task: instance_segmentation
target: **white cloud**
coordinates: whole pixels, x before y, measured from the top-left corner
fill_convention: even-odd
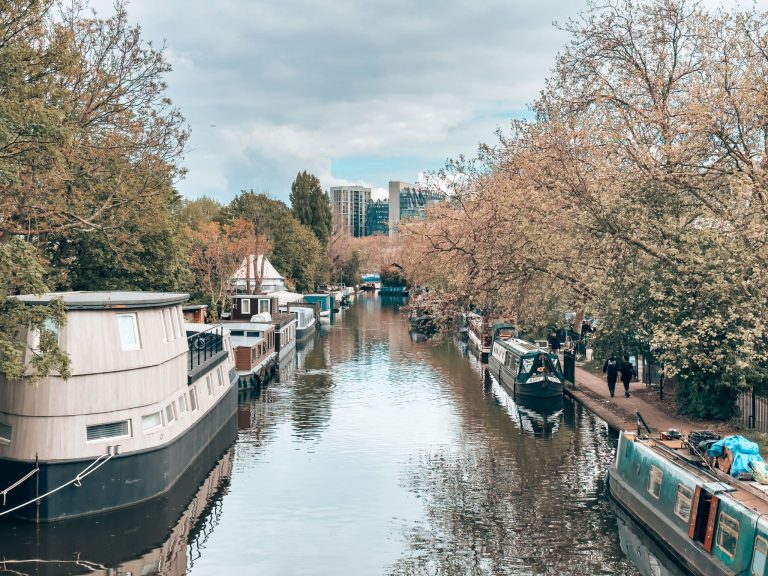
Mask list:
[[[188,196],[208,195],[227,200],[244,187],[270,191],[275,197],[286,199],[293,177],[303,169],[317,174],[324,186],[365,181],[380,191],[386,186],[387,175],[332,173],[333,162],[353,158],[410,158],[425,164],[412,172],[441,166],[447,157],[474,153],[479,142],[494,140],[494,130],[536,98],[560,48],[568,37],[552,26],[552,21],[564,21],[586,5],[586,0],[515,1],[401,0],[359,2],[299,0],[230,0],[222,3],[205,0],[131,0],[129,17],[142,25],[144,37],[167,45],[167,55],[175,70],[168,77],[170,95],[186,116],[193,130],[186,159],[189,176],[179,187]],[[94,0],[101,14],[108,11],[112,0]]]

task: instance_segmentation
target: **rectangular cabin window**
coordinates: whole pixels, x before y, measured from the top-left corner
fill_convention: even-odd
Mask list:
[[[690,518],[690,513],[693,496],[693,491],[689,488],[681,484],[678,484],[674,511],[677,516],[686,522],[688,522]]]
[[[136,350],[140,349],[140,344],[136,314],[118,314],[117,318],[122,350]]]
[[[196,393],[196,389],[194,387],[189,390],[190,410],[192,411],[196,411],[198,407],[197,397]]]
[[[167,336],[167,341],[171,341],[174,339],[173,334],[170,318],[170,312],[167,308],[162,311],[163,321],[163,326],[164,332]]]
[[[0,422],[0,444],[4,444],[7,445],[11,443],[12,435],[12,428],[10,425]]]
[[[217,374],[218,384],[219,386],[223,386],[224,383],[222,371],[222,367],[220,366],[219,366],[216,373]]]
[[[169,424],[175,420],[175,416],[174,405],[172,402],[171,404],[167,405],[165,409],[166,416],[166,420]]]
[[[209,373],[206,377],[206,383],[208,394],[209,396],[213,396],[213,392],[212,379],[210,374]]]
[[[270,300],[268,299],[259,299],[258,304],[258,313],[260,314],[265,313],[269,313],[270,311]]]
[[[753,558],[749,575],[752,576],[765,576],[766,558],[768,555],[768,542],[763,538],[758,536],[755,541],[754,547]]]
[[[164,311],[160,310],[161,321],[163,333],[163,341],[165,342],[169,342],[170,340],[168,333],[168,328],[166,324]]]
[[[658,499],[660,496],[661,487],[663,478],[663,474],[662,470],[655,466],[651,465],[650,468],[649,473],[647,490],[654,498]]]
[[[250,314],[250,300],[246,298],[242,299],[241,300],[241,312],[243,315],[248,314]]]
[[[176,307],[175,310],[175,316],[178,327],[178,332],[180,336],[185,335],[184,324],[184,320],[183,313],[180,307]]]
[[[87,441],[89,442],[115,438],[128,437],[131,435],[130,428],[130,420],[123,420],[123,421],[87,426]]]
[[[162,421],[161,414],[159,411],[154,413],[146,415],[142,417],[142,428],[144,432],[147,432],[154,429],[158,428],[162,426]]]
[[[187,409],[186,396],[187,395],[182,395],[182,396],[178,398],[179,413],[181,414],[185,413]]]
[[[735,554],[738,540],[739,521],[724,512],[719,513],[717,540],[717,546],[728,556],[733,558]]]

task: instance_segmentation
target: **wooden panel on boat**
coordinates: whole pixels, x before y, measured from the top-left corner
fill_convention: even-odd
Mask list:
[[[699,504],[701,496],[701,486],[696,485],[694,496],[691,506],[690,511],[691,509],[689,520],[689,537],[694,540],[699,507]]]
[[[677,450],[683,448],[683,444],[682,440],[657,440],[658,443],[663,445],[671,449]]]
[[[707,552],[711,552],[713,544],[717,516],[717,512],[719,504],[719,498],[713,495],[710,505],[709,513],[704,542],[704,548]]]

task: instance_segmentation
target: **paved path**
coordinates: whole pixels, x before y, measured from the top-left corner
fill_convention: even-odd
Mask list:
[[[630,383],[630,397],[625,399],[622,382],[617,382],[615,397],[611,398],[608,389],[606,380],[577,367],[576,372],[576,386],[575,390],[566,384],[566,394],[572,397],[608,423],[613,428],[620,430],[637,430],[637,419],[634,411],[639,411],[654,433],[674,428],[686,434],[690,431],[691,426],[690,422],[670,416],[650,403],[633,394],[633,390],[639,390],[645,387],[644,383],[636,382]],[[702,429],[701,425],[696,428]]]

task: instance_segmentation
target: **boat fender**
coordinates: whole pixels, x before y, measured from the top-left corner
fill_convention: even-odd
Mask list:
[[[204,339],[200,338],[198,338],[195,343],[195,348],[198,350],[204,350],[206,346]]]

